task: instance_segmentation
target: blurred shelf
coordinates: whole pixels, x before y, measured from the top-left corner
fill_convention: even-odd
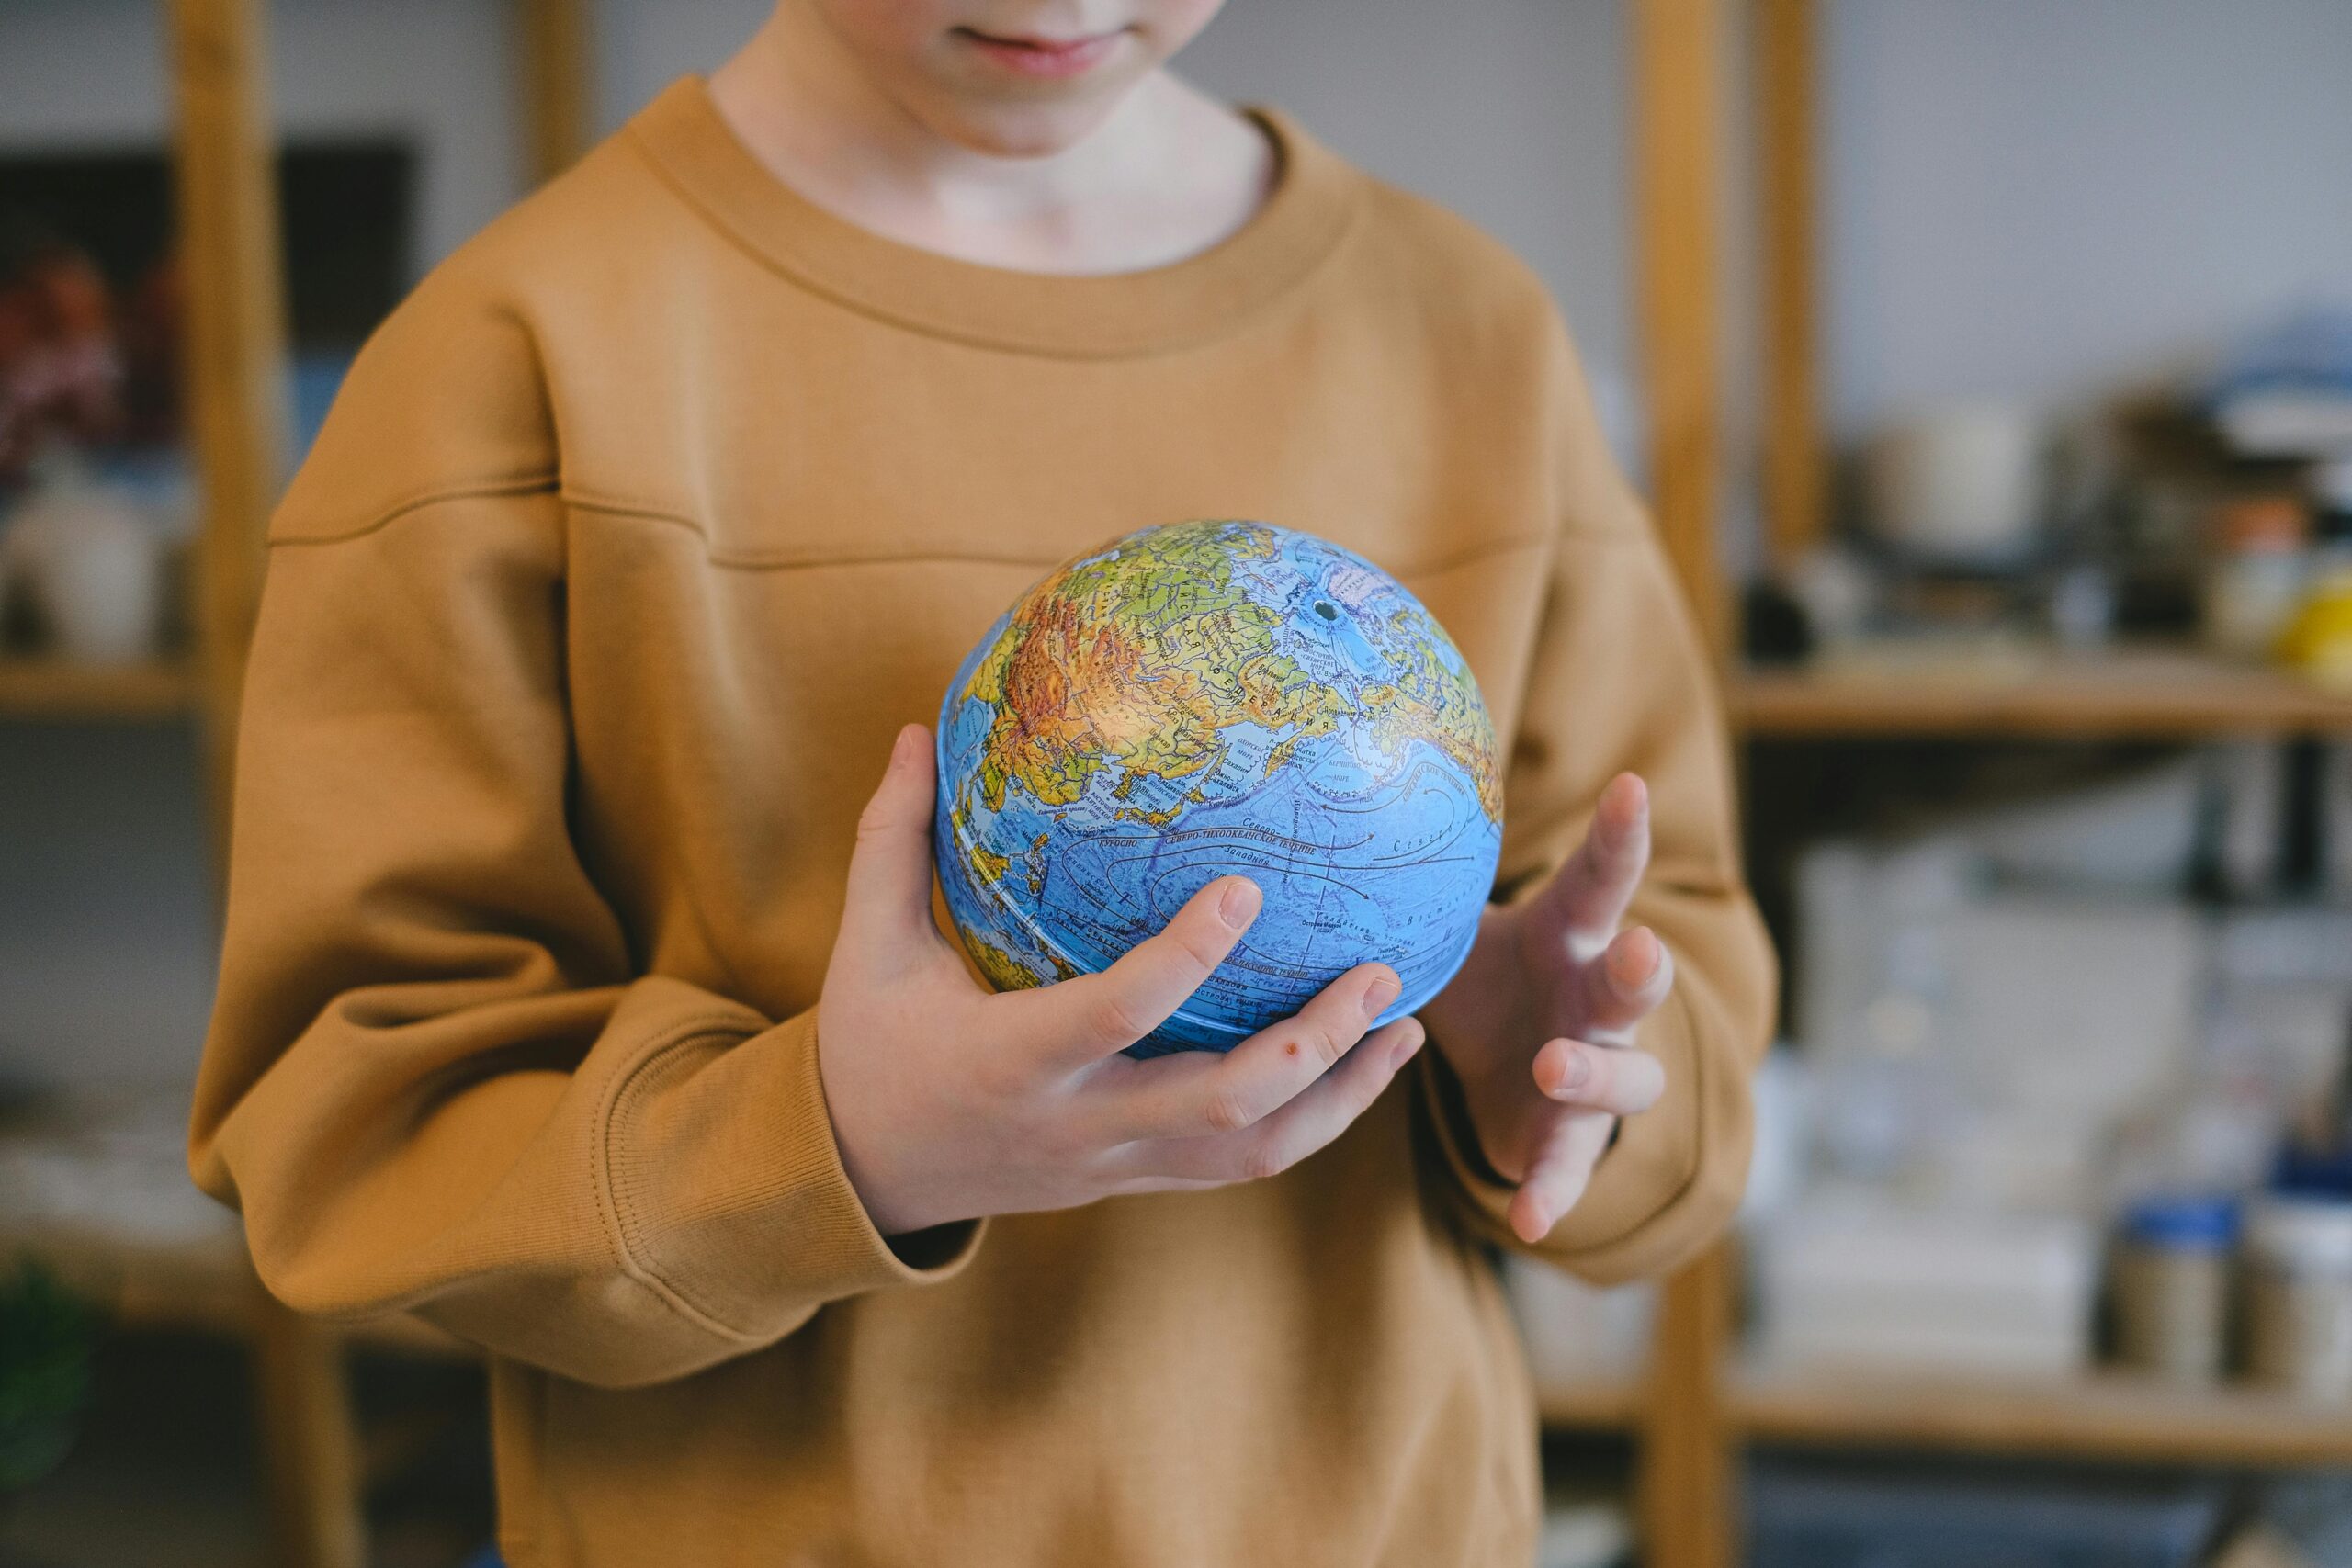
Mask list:
[[[1732,1420],[1746,1438],[1804,1445],[1894,1444],[1932,1449],[2167,1463],[2265,1466],[2352,1465],[2352,1405],[2302,1401],[2283,1393],[2238,1386],[2192,1390],[2115,1373],[2031,1383],[1996,1379],[1915,1378],[1853,1371],[1750,1370],[1739,1374],[1730,1392]]]
[[[1540,1420],[1545,1428],[1562,1431],[1611,1430],[1632,1427],[1638,1423],[1645,1387],[1640,1379],[1630,1377],[1612,1380],[1597,1380],[1570,1385],[1538,1387],[1537,1403]]]
[[[2333,695],[2288,672],[2222,661],[2189,650],[2168,648],[2130,649],[2092,656],[2025,648],[1963,651],[1890,644],[1804,668],[1745,670],[1735,676],[1731,694],[1734,711],[1747,734],[1769,737],[2015,737],[2045,739],[2189,739],[2213,736],[2352,732],[2352,699]]]
[[[126,1328],[209,1334],[237,1340],[258,1334],[268,1303],[233,1225],[214,1238],[171,1241],[110,1235],[88,1227],[42,1226],[18,1230],[0,1224],[0,1258],[33,1258],[100,1309],[109,1321]],[[353,1344],[437,1359],[471,1359],[480,1353],[459,1339],[415,1317],[400,1315],[334,1325],[335,1337]]]
[[[184,660],[160,660],[121,665],[82,664],[56,659],[0,658],[0,718],[113,720],[175,717],[193,710],[198,681],[193,664]]]

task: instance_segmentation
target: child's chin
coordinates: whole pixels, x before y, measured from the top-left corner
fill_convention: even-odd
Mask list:
[[[942,106],[939,114],[925,117],[934,132],[971,151],[1001,158],[1035,158],[1051,156],[1073,147],[1103,122],[1131,84],[1126,80],[1106,82],[1089,79],[1070,82],[990,84],[993,92],[961,95]]]

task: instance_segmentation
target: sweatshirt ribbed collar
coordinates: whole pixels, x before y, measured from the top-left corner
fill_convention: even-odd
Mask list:
[[[670,185],[739,243],[793,280],[852,308],[918,331],[989,347],[1075,357],[1113,357],[1182,347],[1237,331],[1251,314],[1300,287],[1342,238],[1359,201],[1363,177],[1277,110],[1250,110],[1277,147],[1278,175],[1267,200],[1241,229],[1208,249],[1175,263],[1141,271],[1097,276],[1048,275],[993,267],[910,246],[865,230],[798,195],[762,164],[721,118],[701,77],[686,77],[669,87],[630,122],[627,132]]]

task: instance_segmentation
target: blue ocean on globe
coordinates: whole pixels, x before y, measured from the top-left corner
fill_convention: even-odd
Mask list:
[[[1501,794],[1494,732],[1473,675],[1452,640],[1401,583],[1360,556],[1310,535],[1249,521],[1209,521],[1147,527],[1057,569],[1001,617],[967,657],[945,694],[937,732],[940,791],[934,845],[948,907],[967,952],[998,988],[1029,987],[1102,970],[1164,924],[1201,887],[1228,873],[1250,876],[1265,895],[1259,919],[1206,984],[1132,1054],[1226,1049],[1293,1012],[1348,968],[1376,959],[1396,968],[1404,987],[1383,1023],[1424,1005],[1460,968],[1492,887],[1501,839]]]

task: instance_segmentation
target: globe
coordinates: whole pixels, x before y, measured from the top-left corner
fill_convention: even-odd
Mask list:
[[[1254,521],[1201,521],[1147,527],[1063,565],[1028,591],[972,649],[945,694],[937,731],[940,788],[934,842],[947,907],[967,953],[997,988],[1030,987],[1102,970],[1160,928],[1204,886],[1230,873],[1254,879],[1264,894],[1259,918],[1208,981],[1131,1055],[1226,1049],[1298,1009],[1347,969],[1374,959],[1394,966],[1404,986],[1382,1023],[1424,1005],[1460,968],[1492,886],[1501,840],[1500,783],[1492,726],[1472,673],[1451,639],[1408,590],[1364,558],[1315,536]]]

